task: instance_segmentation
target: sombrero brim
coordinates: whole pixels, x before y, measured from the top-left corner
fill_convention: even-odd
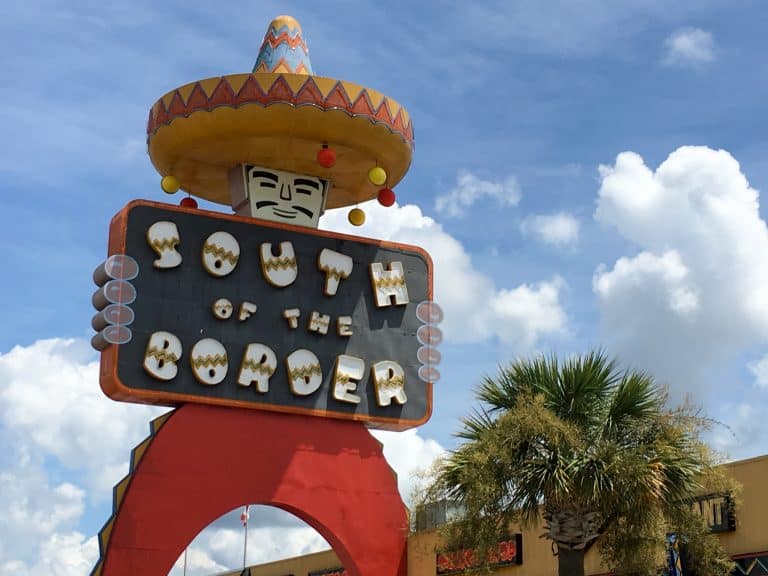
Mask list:
[[[326,207],[331,208],[342,207],[374,198],[381,187],[372,185],[367,178],[369,169],[378,164],[387,172],[387,186],[394,187],[402,178],[410,165],[413,147],[413,126],[407,111],[395,101],[378,92],[344,81],[301,74],[254,73],[223,76],[187,84],[163,96],[151,109],[147,130],[149,155],[160,174],[175,176],[185,191],[204,199],[229,205],[228,172],[236,164],[247,163],[329,179],[333,183]],[[324,142],[336,151],[336,165],[325,169],[317,163],[316,154]]]

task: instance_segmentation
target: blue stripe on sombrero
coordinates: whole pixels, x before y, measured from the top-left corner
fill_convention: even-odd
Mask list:
[[[260,52],[253,69],[253,72],[273,72],[281,62],[290,67],[292,73],[300,73],[313,74],[310,60],[308,55],[299,47],[294,49],[283,42],[274,48],[267,43]],[[303,64],[303,70],[300,69]]]

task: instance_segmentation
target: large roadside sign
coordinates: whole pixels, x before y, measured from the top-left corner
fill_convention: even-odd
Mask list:
[[[100,287],[93,299],[97,308],[95,345],[102,349],[100,386],[109,397],[117,400],[168,405],[192,402],[364,421],[370,426],[401,430],[424,424],[431,415],[432,385],[437,379],[440,309],[432,303],[432,266],[428,253],[415,247],[145,201],[133,201],[115,216],[110,227],[109,258],[94,277]]]

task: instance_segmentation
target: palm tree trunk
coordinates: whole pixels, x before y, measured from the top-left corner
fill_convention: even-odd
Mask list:
[[[583,550],[574,550],[563,547],[558,547],[558,572],[559,576],[584,576],[584,558],[585,554]]]

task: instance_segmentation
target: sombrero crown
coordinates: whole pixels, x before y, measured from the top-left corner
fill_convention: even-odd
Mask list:
[[[150,112],[147,131],[149,156],[161,175],[173,175],[187,192],[214,202],[229,204],[228,173],[233,166],[244,163],[320,177],[333,181],[326,207],[332,208],[355,204],[375,197],[380,187],[368,181],[368,171],[375,166],[383,167],[387,175],[386,185],[393,188],[409,169],[413,146],[413,126],[408,113],[400,104],[379,92],[348,82],[313,75],[307,47],[299,23],[291,16],[280,16],[270,23],[251,74],[235,74],[197,81],[171,91],[155,103]],[[328,169],[317,162],[317,152],[326,144],[336,152],[336,163]]]
[[[257,59],[253,69],[253,73],[276,73],[313,74],[307,45],[303,38],[301,26],[292,16],[278,16],[270,24],[259,51]]]

